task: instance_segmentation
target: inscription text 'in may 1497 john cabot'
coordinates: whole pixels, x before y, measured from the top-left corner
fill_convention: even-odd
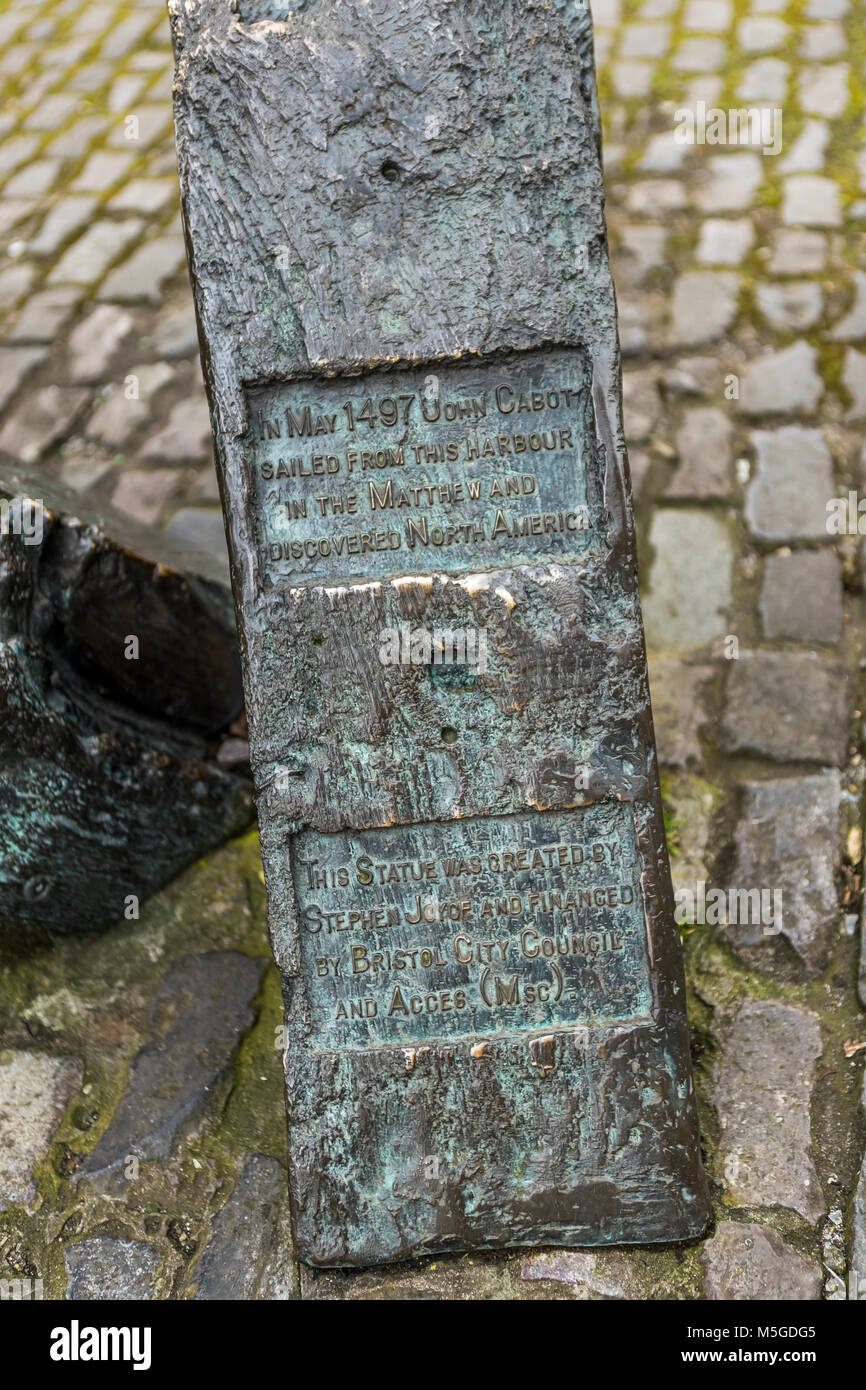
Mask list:
[[[435,571],[450,572],[582,555],[593,542],[584,453],[591,426],[589,375],[584,354],[574,351],[508,359],[497,365],[448,366],[329,381],[300,381],[250,392],[248,458],[255,486],[260,562],[265,571],[293,582]]]

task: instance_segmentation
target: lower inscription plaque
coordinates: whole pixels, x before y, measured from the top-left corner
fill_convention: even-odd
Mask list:
[[[645,921],[631,807],[602,803],[575,810],[336,834],[303,833],[292,841],[292,863],[300,917],[303,969],[309,993],[312,1045],[324,1049],[390,1045],[650,1019],[651,998]]]

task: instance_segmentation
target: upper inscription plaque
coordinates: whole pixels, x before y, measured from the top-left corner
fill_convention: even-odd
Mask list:
[[[248,392],[247,464],[254,481],[257,539],[261,572],[293,582],[377,578],[409,573],[479,570],[581,556],[598,540],[598,507],[588,490],[586,463],[593,428],[586,357],[579,350],[515,356],[496,364],[447,365],[334,380],[300,380]]]

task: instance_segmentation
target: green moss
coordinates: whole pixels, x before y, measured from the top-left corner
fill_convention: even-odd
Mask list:
[[[203,1150],[216,1158],[238,1163],[249,1152],[263,1153],[285,1163],[287,1142],[282,1063],[282,1055],[279,1044],[283,1028],[283,1013],[280,980],[276,967],[272,966],[266,974],[257,1006],[258,1017],[255,1026],[244,1038],[234,1072],[233,1086],[219,1123],[203,1142]]]
[[[669,855],[673,858],[679,855],[681,847],[680,828],[677,813],[676,805],[671,793],[671,782],[663,775],[660,781],[663,810],[664,827]]]
[[[210,1140],[190,1140],[173,1159],[143,1163],[127,1203],[77,1189],[72,1171],[62,1176],[70,1151],[83,1161],[108,1127],[125,1090],[132,1062],[146,1039],[149,1004],[164,975],[177,959],[206,950],[236,950],[259,958],[269,955],[265,897],[257,835],[252,831],[196,865],[143,905],[139,922],[122,923],[99,936],[59,938],[28,953],[18,949],[6,953],[0,976],[6,1031],[21,1045],[83,1058],[83,1087],[71,1098],[50,1147],[34,1170],[39,1208],[31,1215],[18,1208],[0,1215],[0,1237],[10,1231],[46,1284],[46,1296],[62,1298],[65,1285],[62,1243],[99,1232],[148,1239],[167,1256],[164,1278],[170,1285],[180,1258],[163,1237],[166,1221],[177,1209],[200,1227],[221,1184],[233,1179],[245,1152],[260,1151],[285,1160],[285,1125],[280,1060],[274,1049],[275,1029],[281,1018],[278,975],[272,966],[257,1004],[257,1020],[248,1037],[243,1040],[232,1079],[214,1099],[216,1116],[202,1127]],[[78,1121],[84,1112],[99,1118],[84,1129]],[[22,1041],[14,1031],[25,1024],[30,1031]]]

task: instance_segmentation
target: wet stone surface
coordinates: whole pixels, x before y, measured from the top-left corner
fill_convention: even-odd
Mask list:
[[[81,1082],[81,1064],[76,1060],[27,1051],[8,1050],[0,1053],[0,1208],[18,1203],[29,1206],[38,1195],[33,1180],[33,1170],[48,1146],[67,1102]]]
[[[848,678],[842,668],[829,664],[812,652],[752,651],[732,663],[727,685],[727,704],[722,727],[723,744],[730,752],[751,752],[777,762],[806,762],[841,766],[845,760],[848,689]]]
[[[67,1298],[89,1300],[147,1300],[153,1298],[153,1280],[159,1261],[155,1252],[147,1244],[104,1237],[96,1237],[67,1246],[65,1256],[68,1273]]]
[[[811,1156],[809,1101],[816,1062],[821,1050],[818,1019],[790,1005],[764,1001],[743,1003],[724,1039],[724,1052],[716,1067],[714,1099],[721,1126],[721,1145],[716,1159],[720,1179],[725,1182],[734,1205],[744,1207],[789,1207],[814,1222],[826,1209]]]
[[[760,605],[764,637],[771,639],[785,639],[835,645],[841,636],[844,606],[839,560],[831,551],[805,551],[792,553],[776,552],[767,559]]]
[[[747,783],[742,787],[741,812],[734,838],[735,856],[730,875],[731,885],[761,885],[764,893],[763,920],[737,924],[728,935],[731,948],[747,960],[769,970],[773,961],[779,962],[778,945],[786,942],[806,969],[814,974],[823,969],[840,934],[841,923],[836,882],[832,867],[832,848],[841,834],[842,791],[838,775],[832,772],[812,776]]]
[[[711,1300],[776,1300],[787,1301],[814,1300],[820,1296],[821,1280],[820,1267],[786,1244],[772,1227],[749,1223],[721,1222],[714,1235],[705,1245],[702,1257],[705,1296]]]
[[[214,1219],[209,1241],[194,1272],[196,1284],[195,1297],[200,1300],[247,1300],[273,1297],[280,1270],[287,1285],[286,1293],[294,1288],[295,1274],[292,1266],[284,1169],[275,1159],[253,1154],[246,1161],[233,1191]]]
[[[260,987],[264,964],[232,952],[214,952],[175,961],[153,999],[149,1013],[149,1041],[133,1062],[124,1097],[111,1123],[81,1170],[81,1178],[108,1181],[130,1157],[141,1159],[166,1158],[182,1125],[194,1120],[228,1070],[240,1036],[254,1020],[250,1002]]]

